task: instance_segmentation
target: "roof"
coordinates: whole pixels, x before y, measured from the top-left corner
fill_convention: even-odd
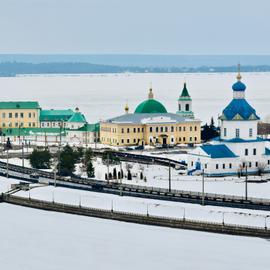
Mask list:
[[[2,102],[4,101],[0,102],[0,109],[40,109],[40,106],[38,102],[34,101],[18,101],[12,102],[14,101],[8,102]]]
[[[70,109],[64,110],[56,110],[52,109],[50,110],[41,110],[40,115],[40,121],[68,121],[70,118],[74,113],[74,111]]]
[[[53,134],[59,134],[60,132],[60,128],[19,128],[5,128],[7,129],[2,129],[2,133],[6,135],[4,136],[27,136],[35,134],[48,134],[46,135]],[[65,134],[66,130],[62,128],[61,133],[62,135]]]
[[[136,114],[140,113],[167,113],[167,111],[163,104],[158,101],[154,99],[149,99],[144,101],[138,105],[135,111]]]
[[[223,120],[257,120],[261,119],[257,115],[255,109],[244,99],[233,99],[229,104],[223,111],[223,113],[221,117],[219,117]]]
[[[78,131],[82,131],[95,132],[99,132],[100,128],[100,124],[99,123],[91,124],[86,123],[85,125],[78,129]]]
[[[186,84],[185,82],[184,85],[184,86],[181,94],[179,98],[180,99],[187,98],[185,99],[190,99],[190,96],[187,89]]]
[[[123,124],[153,124],[176,123],[195,122],[199,122],[199,120],[189,119],[187,119],[182,116],[178,114],[170,113],[136,113],[132,114],[126,114],[113,118],[107,120],[104,122]]]
[[[233,158],[237,157],[226,145],[222,144],[218,145],[206,145],[200,146],[203,151],[212,158],[214,159],[219,158]]]
[[[231,143],[240,143],[255,142],[262,142],[266,140],[259,137],[255,138],[257,139],[246,140],[241,138],[225,139],[220,139],[220,137],[217,137],[212,139],[214,141],[226,142]]]
[[[265,148],[265,155],[270,155],[270,149],[269,148]]]
[[[233,84],[232,89],[235,91],[245,91],[246,87],[246,85],[239,80],[238,82],[237,80],[237,82]]]
[[[68,121],[69,122],[77,122],[75,123],[82,122],[86,122],[86,120],[84,116],[84,115],[79,112],[75,112]]]

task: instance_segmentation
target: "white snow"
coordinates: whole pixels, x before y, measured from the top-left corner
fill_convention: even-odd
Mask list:
[[[0,204],[0,213],[1,218],[0,227],[0,263],[1,269],[16,270],[40,270],[107,269],[114,270],[127,269],[131,270],[144,269],[153,269],[160,270],[169,269],[173,270],[184,269],[193,270],[197,269],[208,270],[237,270],[241,269],[252,270],[256,269],[269,270],[269,258],[270,246],[268,241],[263,239],[213,234],[184,230],[171,229],[133,224],[51,212],[43,211],[4,204]]]

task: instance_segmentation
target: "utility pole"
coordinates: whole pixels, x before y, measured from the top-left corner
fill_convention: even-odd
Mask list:
[[[24,142],[22,142],[22,166],[24,169]]]
[[[61,163],[60,165],[61,152],[61,148],[62,134],[61,135],[62,131],[62,121],[60,122],[59,137],[59,142],[58,157],[58,173],[60,176]]]
[[[247,165],[246,163],[245,170],[246,168],[245,182],[245,200],[249,199],[248,198],[248,185],[247,187],[248,179]]]
[[[204,189],[204,168],[202,171],[202,205],[204,205],[204,196],[205,198]]]
[[[107,184],[109,184],[109,152],[107,152]]]
[[[9,151],[7,148],[7,158],[6,171],[6,175],[8,179],[9,177]]]
[[[169,192],[171,192],[171,163],[169,159]]]

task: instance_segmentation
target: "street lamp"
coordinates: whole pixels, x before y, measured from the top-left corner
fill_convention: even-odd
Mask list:
[[[204,185],[204,176],[205,178],[204,173],[204,168],[202,171],[202,205],[204,205],[204,198],[205,200],[204,196],[205,198]]]

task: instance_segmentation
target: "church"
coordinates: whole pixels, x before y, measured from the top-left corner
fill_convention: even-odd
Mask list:
[[[241,75],[239,70],[237,77],[237,82],[233,84],[232,88],[233,92],[233,99],[225,108],[219,118],[220,122],[220,137],[216,138],[208,144],[205,144],[192,151],[188,158],[188,175],[202,173],[203,170],[206,176],[222,176],[239,174],[247,171],[248,174],[256,174],[260,172],[265,172],[270,171],[270,150],[266,146],[266,141],[259,137],[257,131],[257,126],[260,119],[255,110],[247,101],[245,97],[246,86],[241,80]]]
[[[148,98],[137,106],[134,113],[130,113],[128,105],[125,106],[125,112],[123,115],[100,122],[100,141],[102,144],[114,146],[139,146],[143,145],[160,146],[164,146],[180,144],[196,144],[201,142],[201,120],[194,119],[194,115],[192,111],[192,100],[189,94],[185,83],[181,94],[178,100],[178,111],[175,113],[169,113],[163,104],[154,98],[152,87],[149,89]]]

